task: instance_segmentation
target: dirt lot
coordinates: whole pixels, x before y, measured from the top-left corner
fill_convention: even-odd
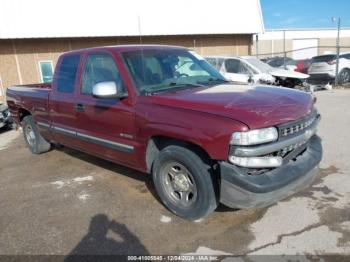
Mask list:
[[[53,150],[43,155],[37,156],[30,154],[26,148],[21,133],[13,131],[1,132],[0,138],[0,254],[184,254],[188,253],[205,254],[332,254],[337,253],[350,254],[350,138],[350,90],[317,92],[318,105],[323,117],[319,132],[323,140],[325,154],[321,166],[321,173],[313,186],[297,195],[265,209],[233,210],[220,206],[217,211],[203,221],[189,222],[175,217],[162,206],[156,196],[149,176],[133,171],[67,148]]]

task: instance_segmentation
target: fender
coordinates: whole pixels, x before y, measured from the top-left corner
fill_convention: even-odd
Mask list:
[[[229,143],[232,132],[246,130],[247,126],[240,122],[228,118],[207,113],[181,109],[177,109],[175,110],[169,107],[159,106],[154,105],[150,106],[144,104],[139,107],[147,107],[147,111],[145,108],[140,108],[135,112],[144,112],[141,114],[136,114],[136,124],[138,128],[138,132],[137,136],[140,143],[147,145],[149,140],[153,137],[161,136],[194,144],[202,148],[212,159],[219,160],[226,160],[229,152]]]

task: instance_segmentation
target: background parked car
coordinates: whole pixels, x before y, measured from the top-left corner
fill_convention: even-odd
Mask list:
[[[261,71],[255,68],[251,65],[242,57],[219,57],[214,56],[210,57],[206,57],[206,60],[225,76],[228,79],[234,82],[241,83],[256,83],[260,81],[263,81],[267,83],[271,84],[275,82],[275,78],[270,74],[265,72],[268,68]],[[268,66],[267,64],[264,65]]]
[[[252,83],[259,83],[268,84],[293,88],[297,86],[302,86],[304,81],[310,76],[297,72],[286,70],[279,68],[274,68],[267,64],[252,56],[236,57],[232,57],[212,56],[210,57],[206,57],[207,61],[211,64],[218,70],[228,79],[235,82]]]
[[[283,70],[285,66],[288,71],[289,70],[294,71],[306,74],[308,74],[308,69],[311,63],[311,59],[307,59],[295,60],[292,59],[288,61],[284,67],[284,65],[283,65],[278,68],[283,68]]]
[[[279,67],[278,68],[284,69],[292,71],[296,71],[297,67],[297,65],[298,61],[296,60],[291,59],[291,60],[286,61],[285,65],[283,64]]]
[[[286,58],[276,56],[278,57],[273,57],[265,59],[264,63],[265,62],[271,66],[274,67],[279,68],[284,66],[284,61],[286,64],[286,65],[290,64],[290,62],[296,61],[291,58],[287,57]]]
[[[311,64],[311,59],[300,59],[302,60],[297,60],[296,67],[294,71],[300,72],[306,74],[308,74],[308,70]]]
[[[336,54],[329,54],[313,57],[308,72],[310,76],[309,82],[313,84],[320,84],[333,83],[335,79],[336,71]],[[350,53],[344,53],[339,56],[339,84],[350,83]]]
[[[12,127],[13,123],[12,118],[11,119],[9,108],[4,104],[0,104],[0,128],[7,127]]]

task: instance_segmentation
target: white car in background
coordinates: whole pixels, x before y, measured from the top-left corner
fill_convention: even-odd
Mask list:
[[[309,76],[309,75],[293,71],[277,68],[272,67],[269,65],[252,56],[231,57],[223,56],[206,56],[206,60],[224,75],[227,79],[235,82],[244,83],[261,83],[282,86],[289,87],[293,88],[297,86],[302,86],[305,81]]]
[[[311,64],[308,70],[310,77],[310,83],[318,84],[323,83],[321,84],[327,83],[334,82],[336,73],[336,54],[328,54],[324,55],[318,56],[312,58]],[[338,70],[339,74],[338,78],[340,84],[342,84],[350,82],[350,53],[342,53],[339,57],[339,68]]]

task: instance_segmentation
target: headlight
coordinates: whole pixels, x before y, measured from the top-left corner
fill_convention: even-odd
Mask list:
[[[269,142],[276,141],[278,138],[278,132],[276,128],[274,127],[269,127],[271,128],[267,128],[252,130],[244,132],[236,132],[232,134],[230,144],[235,145],[252,145],[261,144]]]

